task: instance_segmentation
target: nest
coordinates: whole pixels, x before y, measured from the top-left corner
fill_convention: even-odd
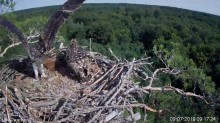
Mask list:
[[[140,113],[134,111],[134,108],[140,108],[154,112],[158,112],[143,104],[138,103],[138,99],[143,98],[143,91],[135,81],[140,73],[138,69],[149,63],[148,58],[143,58],[139,60],[134,59],[131,61],[123,60],[113,61],[98,53],[90,52],[90,60],[85,60],[87,67],[77,72],[72,69],[59,53],[55,58],[51,58],[50,61],[54,61],[55,61],[55,70],[45,70],[48,76],[38,81],[34,81],[33,76],[33,72],[30,61],[29,59],[16,60],[2,68],[1,72],[0,97],[0,119],[4,122],[71,122],[78,123],[86,122],[90,123],[97,122],[134,122],[140,119],[141,117]],[[53,65],[52,62],[49,62],[49,65]]]

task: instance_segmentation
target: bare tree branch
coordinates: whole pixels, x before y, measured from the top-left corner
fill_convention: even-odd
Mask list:
[[[16,38],[12,35],[13,36],[9,36],[9,37],[12,42],[12,44],[8,46],[4,49],[2,53],[0,53],[0,57],[4,57],[4,56],[10,48],[12,48],[21,44],[23,43],[19,42],[18,42]],[[34,41],[31,40],[37,38],[40,36],[40,33],[35,30],[34,27],[32,30],[30,27],[29,35],[27,37],[28,42],[30,43],[34,43],[38,42],[38,40]],[[15,43],[16,42],[18,43]]]

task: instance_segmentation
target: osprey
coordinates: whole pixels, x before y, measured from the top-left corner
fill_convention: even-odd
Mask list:
[[[89,52],[78,46],[76,39],[73,39],[70,41],[70,45],[68,49],[67,48],[67,52],[68,60],[71,62],[76,62],[88,56],[89,56]]]
[[[0,25],[7,29],[9,31],[15,34],[22,43],[27,52],[33,63],[32,65],[34,70],[35,75],[35,79],[39,80],[38,72],[38,68],[40,67],[40,71],[42,75],[43,76],[41,77],[46,76],[44,71],[43,64],[43,63],[46,58],[46,53],[51,49],[55,39],[57,33],[59,29],[69,17],[71,14],[75,12],[75,10],[79,9],[81,5],[85,0],[68,0],[61,6],[59,10],[57,10],[49,20],[46,25],[44,29],[39,38],[39,40],[37,44],[31,46],[29,45],[26,37],[17,29],[15,25],[5,19],[4,20],[1,16],[0,19]]]

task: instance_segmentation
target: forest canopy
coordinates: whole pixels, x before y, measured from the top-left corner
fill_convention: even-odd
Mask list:
[[[164,65],[158,58],[160,59],[170,67],[175,69],[185,71],[179,76],[174,76],[163,74],[160,75],[159,81],[162,86],[170,83],[175,87],[201,95],[205,95],[210,97],[210,100],[214,99],[219,99],[220,77],[220,17],[203,13],[168,7],[149,6],[143,5],[121,4],[85,4],[80,10],[76,12],[60,30],[57,40],[66,44],[67,44],[70,39],[75,38],[79,39],[79,44],[88,46],[90,38],[92,41],[92,50],[96,51],[113,58],[107,48],[111,48],[118,57],[128,59],[139,58],[145,54],[152,57],[152,61],[154,62],[154,67],[162,66]],[[219,116],[220,110],[219,103],[215,102],[209,105],[205,105],[197,99],[191,99],[184,97],[177,96],[175,93],[169,95],[165,93],[155,93],[148,97],[144,97],[145,102],[151,104],[156,108],[166,108],[172,110],[176,109],[173,113],[182,116]],[[15,23],[16,26],[28,35],[29,31],[34,28],[40,32],[51,15],[59,6],[52,6],[18,11],[14,13],[4,14],[3,16]],[[9,50],[5,57],[0,59],[2,64],[14,57],[24,55],[24,50],[21,45],[17,47]],[[0,52],[11,43],[8,34],[4,29],[0,27]],[[163,121],[163,117],[167,117],[170,115],[162,116],[157,116],[151,113],[148,118],[153,121]]]

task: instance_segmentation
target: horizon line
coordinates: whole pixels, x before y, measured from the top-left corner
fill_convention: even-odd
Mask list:
[[[159,5],[152,5],[148,4],[134,3],[84,3],[84,5],[87,4],[123,4],[136,5],[151,6],[161,7],[174,8],[183,10],[188,11],[195,12],[203,14],[211,15],[215,16],[220,17],[220,15],[215,14],[201,11],[193,10],[184,8],[171,6]],[[14,12],[32,9],[42,8],[45,7],[60,6],[62,5],[49,5],[47,6],[42,6],[30,8],[16,10],[15,8]]]

